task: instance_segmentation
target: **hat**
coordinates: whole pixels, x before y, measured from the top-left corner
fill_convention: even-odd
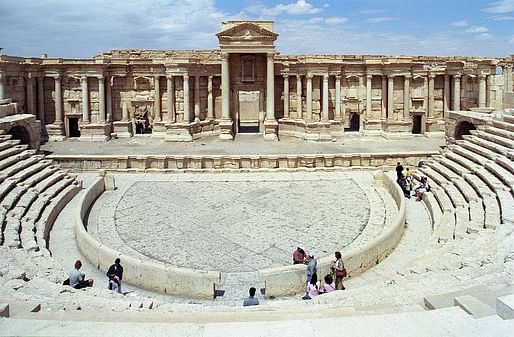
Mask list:
[[[316,255],[316,253],[314,252],[309,252],[308,255],[309,257],[314,258]]]
[[[298,248],[304,250],[304,248],[302,244],[298,244],[297,247]]]

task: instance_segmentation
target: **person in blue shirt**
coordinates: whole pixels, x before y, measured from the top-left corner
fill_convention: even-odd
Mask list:
[[[255,298],[256,288],[252,287],[249,290],[249,298],[248,296],[245,300],[244,298],[243,306],[250,306],[259,305],[259,302],[257,298]]]

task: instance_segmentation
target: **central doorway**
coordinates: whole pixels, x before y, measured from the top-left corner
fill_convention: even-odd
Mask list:
[[[245,90],[238,90],[238,103],[239,107],[238,120],[238,133],[256,133],[260,132],[260,125],[262,117],[261,116],[260,111],[262,111],[262,105],[261,92],[258,90],[247,91]]]

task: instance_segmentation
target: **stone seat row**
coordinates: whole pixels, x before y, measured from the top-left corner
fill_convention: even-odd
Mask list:
[[[0,139],[2,160],[0,162],[1,172],[0,195],[0,222],[2,226],[2,244],[12,248],[24,248],[31,251],[36,251],[42,248],[46,248],[46,241],[51,223],[51,218],[56,216],[61,205],[79,190],[80,186],[74,177],[69,176],[66,172],[59,170],[57,166],[53,165],[51,160],[47,160],[41,155],[36,155],[34,150],[27,150],[27,145],[19,145],[18,141],[9,139],[8,135],[2,135]]]

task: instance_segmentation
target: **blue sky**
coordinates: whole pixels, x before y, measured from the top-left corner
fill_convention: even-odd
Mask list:
[[[0,46],[6,55],[37,56],[47,52],[50,57],[87,58],[114,49],[210,49],[218,47],[218,42],[214,34],[220,31],[222,20],[239,19],[270,19],[275,21],[275,30],[279,35],[276,49],[283,54],[323,54],[451,55],[506,56],[514,54],[514,0],[435,0],[431,1],[409,0],[287,0],[276,1],[264,0],[148,0],[0,0]]]

